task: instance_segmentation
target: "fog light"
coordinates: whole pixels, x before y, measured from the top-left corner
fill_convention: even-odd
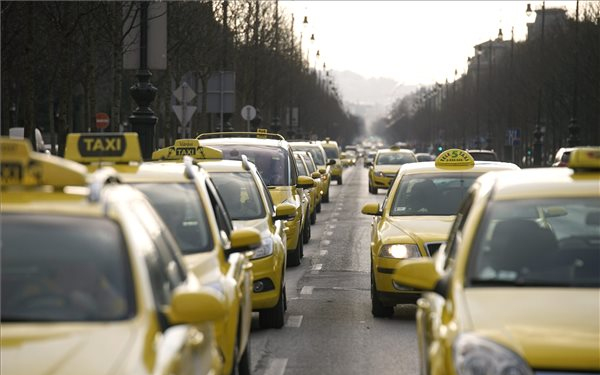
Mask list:
[[[256,293],[260,292],[264,290],[264,285],[262,281],[255,281],[253,287],[253,291]]]
[[[275,287],[272,280],[268,278],[264,278],[259,280],[254,281],[253,286],[253,292],[256,293],[265,292],[276,289],[275,288]]]

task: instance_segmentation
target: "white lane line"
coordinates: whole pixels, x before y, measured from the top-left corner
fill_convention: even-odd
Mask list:
[[[321,246],[326,246],[330,245],[331,241],[329,240],[322,240],[321,242]]]
[[[324,235],[328,236],[332,236],[333,234],[333,232],[331,231],[326,231],[325,230]]]
[[[314,266],[313,264],[312,271],[318,271],[322,269],[322,264],[315,264]]]
[[[303,316],[301,315],[290,315],[287,319],[285,326],[287,327],[294,328],[299,328],[301,325],[303,318]]]
[[[334,224],[329,224],[329,229],[335,229],[336,227],[336,225]]]
[[[321,250],[320,252],[320,256],[326,256],[328,252],[327,250]]]
[[[300,294],[307,295],[308,295],[312,294],[314,287],[315,286],[303,286],[303,288],[301,290]]]
[[[286,358],[278,358],[271,360],[267,368],[264,373],[264,375],[283,375],[285,372],[287,364],[288,359]]]
[[[331,218],[330,221],[332,222],[336,222],[339,220],[336,218]]]
[[[332,216],[339,216],[340,213],[336,212],[332,212],[331,215]]]
[[[339,211],[343,209],[343,207],[339,206],[338,205],[335,209]]]

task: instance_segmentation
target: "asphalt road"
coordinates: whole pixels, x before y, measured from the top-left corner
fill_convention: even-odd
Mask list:
[[[377,196],[368,193],[367,169],[362,168],[362,161],[359,165],[345,169],[343,173],[344,185],[338,186],[333,182],[330,191],[330,203],[322,205],[322,211],[318,215],[316,224],[312,226],[312,238],[304,248],[305,256],[300,267],[288,268],[286,277],[288,298],[288,307],[285,326],[281,329],[262,329],[258,327],[258,313],[254,316],[251,337],[251,360],[253,375],[365,374],[402,374],[409,375],[418,373],[418,356],[415,322],[416,308],[412,305],[397,306],[393,317],[389,319],[375,319],[370,312],[369,266],[370,217],[359,213],[366,202],[383,200],[385,191],[381,190]]]

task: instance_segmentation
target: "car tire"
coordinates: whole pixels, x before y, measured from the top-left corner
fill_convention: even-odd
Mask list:
[[[394,312],[393,306],[387,306],[383,305],[379,298],[378,293],[375,287],[375,283],[374,276],[371,270],[371,289],[372,315],[377,318],[382,318],[391,317]]]
[[[310,224],[313,225],[316,223],[317,215],[317,209],[315,206],[315,208],[311,214],[310,215]]]
[[[337,179],[337,185],[342,185],[343,183],[342,176],[339,176]]]
[[[369,184],[369,193],[373,194],[377,194],[378,192],[378,188],[371,187]]]
[[[286,308],[285,293],[285,289],[286,288],[282,287],[279,298],[277,303],[274,307],[267,309],[259,311],[259,326],[262,328],[272,328],[281,329],[284,324],[285,312]]]
[[[305,220],[305,224],[302,233],[302,241],[304,244],[308,243],[311,237],[311,231],[310,220]]]
[[[323,196],[322,201],[322,202],[327,203],[329,203],[330,202],[329,197],[329,191],[327,191],[327,193]]]
[[[318,214],[319,213],[321,212],[321,202],[319,202],[316,207],[315,210]]]
[[[250,375],[251,373],[250,349],[250,337],[248,337],[248,339],[245,350],[240,359],[237,365],[237,373],[240,375]]]
[[[301,260],[303,256],[303,239],[302,232],[301,232],[298,237],[297,246],[296,250],[291,252],[292,253],[288,253],[287,262],[287,266],[298,266],[301,264]]]

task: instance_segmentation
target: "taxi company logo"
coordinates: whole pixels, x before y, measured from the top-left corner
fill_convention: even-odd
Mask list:
[[[96,157],[100,156],[105,157],[113,157],[122,156],[125,152],[127,145],[125,137],[122,135],[98,136],[88,136],[82,135],[78,141],[78,148],[81,155],[88,157]]]
[[[198,143],[199,142],[195,140],[191,141],[187,141],[179,140],[177,142],[177,146],[184,147],[196,147]]]
[[[440,161],[440,162],[449,163],[462,163],[460,162],[468,163],[469,161],[469,154],[463,151],[454,150],[441,156]]]
[[[23,178],[23,166],[19,163],[2,162],[4,163],[0,163],[1,180],[2,184],[19,183]]]

